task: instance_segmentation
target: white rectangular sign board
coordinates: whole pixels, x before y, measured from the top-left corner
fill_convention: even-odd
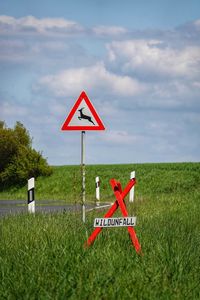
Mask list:
[[[94,227],[120,227],[135,226],[136,224],[136,217],[121,217],[117,218],[95,218],[94,223]]]

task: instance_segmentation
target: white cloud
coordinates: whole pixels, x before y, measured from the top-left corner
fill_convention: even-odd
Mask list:
[[[0,23],[1,27],[3,25],[14,25],[15,24],[15,20],[17,20],[13,17],[4,15],[1,15],[0,18]]]
[[[182,36],[188,38],[193,38],[194,42],[198,40],[199,39],[200,25],[200,19],[198,19],[191,22],[188,22],[182,25],[177,27],[176,30],[179,34],[180,32]]]
[[[22,117],[26,115],[28,111],[26,107],[22,105],[20,106],[15,104],[15,103],[1,100],[2,104],[1,102],[0,110],[1,116],[0,116],[2,119],[6,118],[6,119],[10,117],[18,117],[16,118]]]
[[[199,19],[195,21],[194,22],[195,27],[196,25],[196,30],[197,28],[200,32],[200,19]]]
[[[69,42],[65,37],[57,39],[46,37],[41,39],[41,37],[37,36],[33,39],[28,37],[25,39],[21,36],[15,35],[15,36],[6,38],[5,36],[0,39],[0,62],[13,65],[17,63],[19,66],[25,64],[30,66],[35,69],[40,70],[45,66],[44,70],[51,69],[53,66],[57,69],[63,68],[63,66],[75,66],[86,65],[92,61],[96,60],[86,52],[84,48],[80,45]]]
[[[7,39],[1,39],[0,42],[0,61],[12,63],[14,62],[18,62],[20,63],[26,61],[27,61],[27,55],[30,54],[29,50],[25,44],[24,41],[22,41],[18,39],[11,39],[13,40]]]
[[[16,18],[4,15],[0,15],[0,34],[12,34],[19,33],[26,34],[24,33],[32,34],[36,33],[41,34],[66,34],[79,33],[84,31],[83,27],[79,24],[76,22],[68,20],[61,18],[45,18],[39,19],[33,16],[28,16],[21,18]]]
[[[118,26],[105,26],[101,25],[103,26],[97,26],[93,28],[93,32],[98,36],[108,36],[117,38],[115,37],[123,35],[129,32],[128,31],[126,28]]]
[[[111,63],[118,66],[123,72],[128,74],[133,73],[143,73],[154,76],[156,75],[162,75],[172,77],[183,76],[189,78],[193,78],[200,75],[200,47],[196,46],[187,46],[181,49],[171,48],[169,46],[165,46],[163,42],[158,40],[128,40],[124,41],[114,41],[107,45],[108,52],[108,56]]]
[[[101,111],[101,113],[103,116],[110,117],[117,117],[119,113],[119,110],[115,104],[115,101],[111,100],[113,99],[109,99],[106,101],[99,101],[98,105]]]
[[[193,81],[193,86],[196,88],[200,88],[200,81],[195,81],[194,83]]]
[[[139,136],[133,135],[124,130],[107,130],[101,137],[101,139],[105,142],[109,144],[120,144],[122,145],[127,144],[125,145],[130,144],[130,146],[133,142],[137,142],[143,139],[144,138]]]
[[[102,91],[102,93],[105,93],[123,96],[132,96],[138,94],[144,90],[144,86],[134,79],[128,76],[123,76],[117,75],[108,71],[105,67],[103,63],[99,63],[88,67],[68,69],[59,73],[55,75],[49,75],[44,77],[40,79],[39,84],[39,88],[45,88],[59,97],[69,95],[77,95],[81,90],[96,91]]]

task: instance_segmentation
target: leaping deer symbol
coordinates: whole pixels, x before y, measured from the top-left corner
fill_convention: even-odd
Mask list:
[[[92,123],[93,123],[94,126],[96,124],[92,121],[92,117],[90,116],[85,115],[82,111],[83,111],[84,107],[83,107],[77,111],[81,112],[80,113],[80,116],[77,118],[80,120],[85,119]]]

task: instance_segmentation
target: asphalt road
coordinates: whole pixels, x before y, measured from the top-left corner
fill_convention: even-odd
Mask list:
[[[62,202],[57,201],[53,200],[40,200],[36,202],[36,206],[35,208],[36,212],[43,212],[47,213],[51,212],[60,212],[81,211],[82,207],[80,204],[65,204]],[[0,200],[0,217],[11,214],[25,213],[28,211],[27,202],[28,201],[22,200]],[[91,210],[95,208],[95,204],[86,204],[86,210]],[[103,206],[103,202],[100,207],[97,208],[103,208],[109,206],[109,204]]]
[[[58,212],[77,211],[81,211],[81,205],[79,204],[63,204],[62,202],[58,203],[60,202],[53,200],[41,200],[37,202],[36,201],[36,206],[35,208],[36,212]],[[24,213],[28,211],[27,202],[24,200],[0,200],[0,216],[2,216],[10,214]],[[86,209],[90,209],[92,208],[96,206],[94,205],[86,205]]]

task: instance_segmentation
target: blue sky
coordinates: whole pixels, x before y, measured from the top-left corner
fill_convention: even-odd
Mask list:
[[[107,128],[105,132],[88,132],[86,136],[86,159],[88,164],[109,163],[200,161],[200,141],[199,137],[200,125],[200,2],[195,0],[151,1],[118,1],[90,0],[80,1],[48,0],[38,1],[12,0],[0,1],[0,118],[11,128],[17,120],[21,121],[33,137],[33,146],[47,157],[50,164],[80,164],[80,132],[61,132],[60,128],[81,91],[85,90]]]
[[[61,17],[78,21],[85,26],[91,26],[103,24],[106,25],[124,26],[130,29],[137,28],[170,28],[185,22],[193,20],[199,17],[199,0],[194,0],[190,1],[186,0],[142,0],[138,1],[132,0],[127,0],[123,1],[119,0],[83,0],[85,1],[75,0],[71,1],[67,0],[51,0],[35,1],[19,0],[13,1],[11,0],[1,1],[0,0],[1,13],[11,15],[19,18],[28,15],[33,15],[39,18],[50,17]]]

